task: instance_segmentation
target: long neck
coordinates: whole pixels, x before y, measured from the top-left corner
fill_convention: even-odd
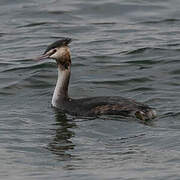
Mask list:
[[[69,96],[68,98],[68,87],[70,78],[71,70],[71,65],[67,66],[69,67],[65,67],[61,64],[58,64],[58,77],[55,89],[53,94],[52,103],[52,105],[55,107],[59,107],[57,106],[66,100],[68,100]]]

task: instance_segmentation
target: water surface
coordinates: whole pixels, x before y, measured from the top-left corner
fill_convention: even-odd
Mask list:
[[[136,180],[143,179],[150,180],[179,179],[180,157],[180,121],[180,95],[179,91],[180,83],[180,11],[180,2],[176,0],[160,0],[156,1],[150,0],[121,0],[83,1],[29,0],[25,1],[15,0],[1,0],[0,5],[0,13],[1,17],[0,26],[0,61],[0,155],[0,177],[7,180],[36,179],[92,180],[111,179]],[[35,62],[31,59],[44,52],[47,45],[61,37],[70,37],[74,40],[71,44],[72,56],[72,74],[70,88],[71,97],[87,97],[105,95],[112,95],[130,97],[156,108],[159,116],[153,121],[143,122],[133,119],[118,117],[104,117],[93,119],[73,117],[56,112],[51,107],[51,99],[57,76],[56,65],[52,60],[41,62]]]

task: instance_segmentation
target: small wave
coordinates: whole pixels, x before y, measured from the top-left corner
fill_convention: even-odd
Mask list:
[[[47,24],[49,24],[49,22],[40,22],[36,23],[32,23],[21,26],[17,27],[19,28],[30,27],[39,26]]]
[[[180,70],[179,69],[177,70],[171,71],[170,74],[177,75],[179,75],[180,74]]]
[[[69,11],[64,11],[60,10],[62,11],[56,10],[52,11],[48,11],[49,14],[53,14],[58,15],[69,13]]]
[[[176,46],[180,46],[180,43],[170,43],[172,44],[167,44],[167,46],[172,47]]]
[[[87,65],[80,63],[73,63],[73,67],[82,67]]]
[[[0,33],[0,37],[2,37],[7,34],[3,33]]]
[[[105,80],[107,79],[102,80],[102,79],[99,80],[87,81],[95,84],[109,84],[113,85],[115,84],[120,85],[130,83],[136,82],[137,83],[141,83],[153,81],[152,79],[144,77],[140,78],[134,78],[130,79],[118,80],[120,79],[116,80],[115,79],[109,80],[110,79]]]
[[[0,66],[2,67],[3,66],[7,66],[14,65],[14,63],[10,62],[0,62]]]
[[[143,87],[139,87],[137,88],[132,89],[128,90],[131,92],[136,91],[144,92],[145,91],[153,91],[154,89],[155,88]]]
[[[9,92],[5,91],[7,92],[0,92],[0,95],[7,96],[12,95],[14,94]]]
[[[126,53],[127,55],[132,54],[138,54],[143,53],[147,51],[167,51],[167,49],[163,48],[158,48],[146,47],[142,47],[144,48],[140,48],[130,51],[129,51]]]
[[[110,39],[103,39],[99,40],[92,40],[87,43],[89,44],[102,43],[107,43],[113,41]]]
[[[36,69],[47,68],[54,67],[54,64],[47,63],[49,64],[45,63],[40,63],[42,64],[36,64],[26,65],[25,67],[25,65],[17,67],[13,67],[6,69],[0,72],[8,72],[20,70],[25,69]]]
[[[157,61],[151,60],[134,60],[136,61],[129,60],[131,61],[127,61],[124,63],[133,64],[142,64],[140,65],[144,64],[149,65],[155,64],[161,62],[161,60],[155,60]]]
[[[155,24],[168,23],[180,22],[180,19],[170,18],[169,19],[157,20],[143,21],[142,24]]]
[[[52,87],[52,84],[48,83],[46,80],[42,80],[36,79],[32,77],[29,76],[28,78],[20,79],[21,80],[11,82],[4,85],[2,85],[4,86],[0,88],[3,90],[7,90],[5,91],[10,90],[18,89],[31,88],[36,89],[43,88]],[[8,93],[10,92],[5,92]],[[1,95],[1,91],[0,93]]]
[[[97,25],[114,25],[118,23],[115,22],[95,22],[90,24]]]

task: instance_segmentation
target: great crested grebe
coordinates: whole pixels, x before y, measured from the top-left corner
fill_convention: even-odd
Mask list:
[[[142,103],[134,101],[134,100],[121,97],[117,96],[113,96],[107,97],[106,96],[74,99],[68,96],[68,87],[70,78],[71,70],[71,59],[70,50],[68,46],[72,39],[69,38],[64,38],[57,41],[48,46],[43,55],[37,58],[37,60],[40,60],[48,58],[55,59],[57,64],[58,72],[58,77],[55,89],[53,94],[52,101],[52,106],[66,113],[73,115],[84,116],[88,116],[111,115],[133,116],[143,120],[152,119],[156,117],[156,111],[148,106]]]

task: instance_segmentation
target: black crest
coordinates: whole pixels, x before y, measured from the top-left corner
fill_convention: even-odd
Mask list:
[[[62,39],[57,41],[48,46],[44,53],[45,54],[50,50],[55,48],[63,46],[67,46],[72,40],[71,38],[64,38]]]

